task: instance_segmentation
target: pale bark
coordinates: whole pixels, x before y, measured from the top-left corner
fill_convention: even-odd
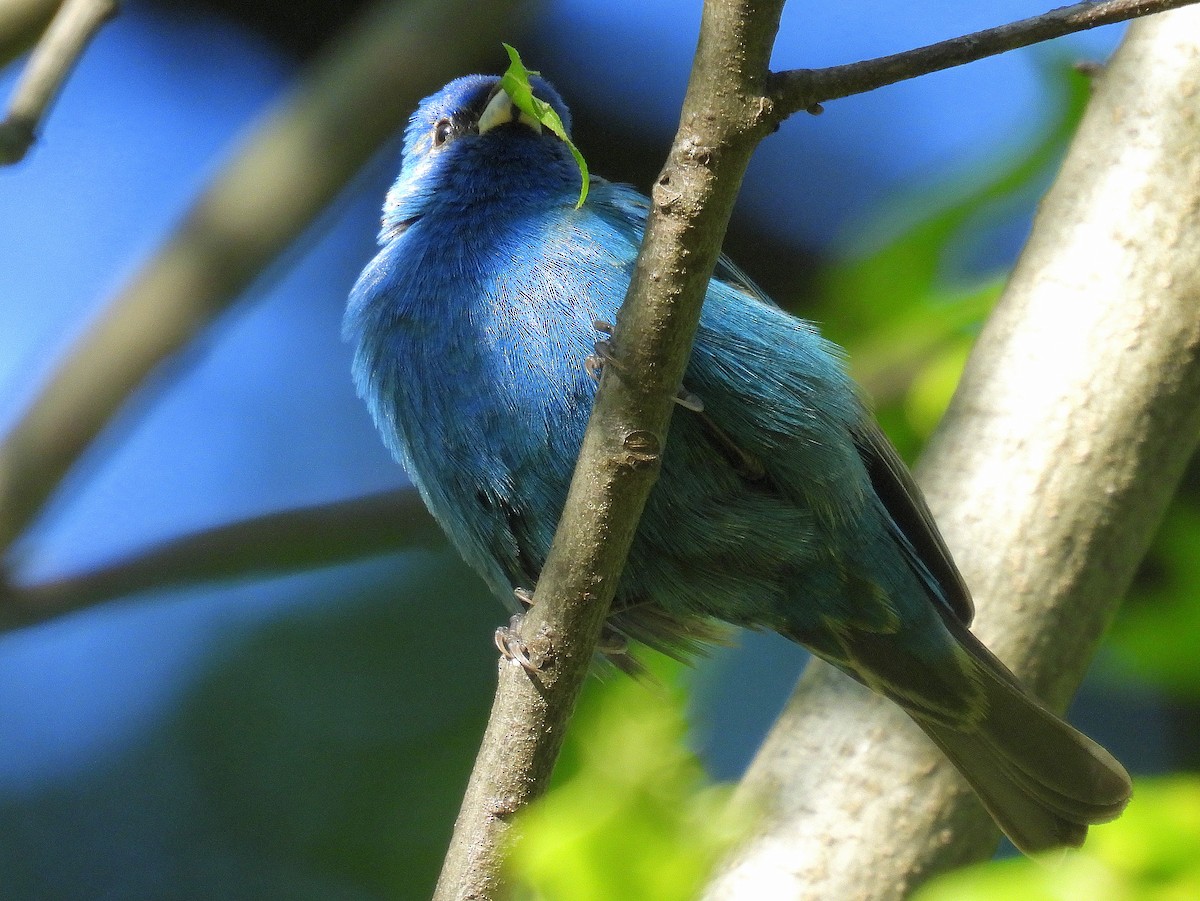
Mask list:
[[[23,159],[35,139],[43,120],[84,51],[106,21],[117,13],[118,0],[67,0],[57,12],[26,65],[10,100],[5,118],[0,124],[0,165],[8,165]]]

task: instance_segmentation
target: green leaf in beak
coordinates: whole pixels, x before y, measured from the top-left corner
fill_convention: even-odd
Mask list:
[[[560,117],[550,104],[534,96],[529,78],[540,73],[526,69],[517,50],[505,42],[504,47],[510,58],[510,65],[501,78],[501,86],[518,109],[533,117],[565,143],[578,165],[581,176],[581,187],[576,209],[583,205],[589,189],[589,172],[583,156],[570,139]]]

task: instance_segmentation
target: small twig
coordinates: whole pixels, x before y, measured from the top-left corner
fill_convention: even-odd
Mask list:
[[[53,618],[133,594],[201,583],[289,574],[413,548],[444,545],[445,538],[414,489],[405,489],[343,501],[277,512],[170,540],[99,569],[35,585],[10,585],[0,593],[0,632]]]
[[[34,140],[39,126],[85,48],[106,21],[118,11],[118,0],[67,0],[54,17],[27,63],[10,101],[6,117],[0,124],[0,165],[15,163],[23,159]]]
[[[821,103],[870,91],[882,87],[1073,33],[1194,4],[1196,0],[1086,0],[1073,5],[1056,9],[1041,15],[880,58],[818,69],[799,69],[771,74],[768,93],[776,103],[772,114],[780,121],[801,110],[819,111]]]

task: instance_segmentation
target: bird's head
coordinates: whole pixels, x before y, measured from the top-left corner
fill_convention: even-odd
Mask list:
[[[528,200],[540,201],[561,191],[573,199],[578,190],[579,172],[565,143],[532,117],[517,108],[501,86],[500,77],[475,75],[458,78],[421,102],[406,128],[401,173],[389,192],[384,207],[384,237],[403,231],[403,226],[428,212],[435,204],[451,209],[500,198],[513,204]],[[569,133],[570,114],[556,90],[540,77],[529,79],[535,97],[552,105]]]

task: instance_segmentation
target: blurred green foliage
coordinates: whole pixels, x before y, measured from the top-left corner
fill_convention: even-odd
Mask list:
[[[523,838],[514,851],[511,866],[523,888],[518,897],[540,901],[605,901],[640,898],[662,901],[687,901],[695,896],[711,868],[750,820],[730,802],[730,788],[710,784],[698,759],[686,747],[686,698],[680,664],[649,652],[641,657],[652,673],[652,680],[591,680],[577,709],[551,792],[524,815]]]
[[[1200,898],[1200,777],[1191,774],[1137,781],[1133,803],[1118,821],[1094,828],[1084,849],[1034,859],[1016,858],[966,868],[934,880],[914,896],[914,901],[1053,901],[1190,901]]]
[[[1196,485],[1198,465],[1195,458],[1191,465],[1192,472],[1174,501],[1157,534],[1110,635],[1113,669],[1118,677],[1133,675],[1185,702],[1195,704],[1200,697],[1200,669],[1197,665],[1200,640],[1200,488]],[[1198,750],[1193,739],[1190,750],[1192,758],[1196,759]]]

